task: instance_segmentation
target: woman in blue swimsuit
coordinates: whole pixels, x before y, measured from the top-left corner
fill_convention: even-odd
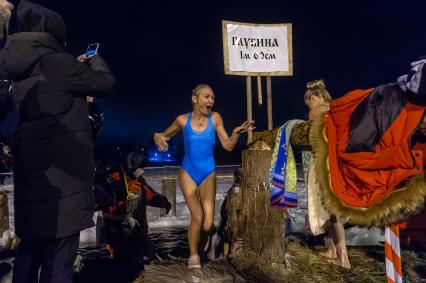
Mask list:
[[[215,163],[213,155],[215,143],[215,132],[216,132],[220,142],[225,150],[232,151],[237,143],[240,134],[253,129],[254,121],[246,121],[240,126],[234,129],[231,136],[228,135],[224,127],[222,119],[219,113],[210,111],[214,104],[215,96],[210,86],[201,84],[194,89],[192,95],[192,101],[194,108],[193,112],[186,114],[179,115],[171,125],[163,133],[155,133],[154,138],[156,145],[160,151],[168,151],[168,142],[179,130],[183,129],[184,139],[185,155],[179,173],[179,183],[189,209],[191,216],[191,220],[188,231],[188,238],[190,250],[190,256],[188,263],[188,268],[201,268],[200,258],[198,254],[198,246],[200,242],[204,244],[204,240],[213,229],[214,223],[214,214],[216,190],[216,184]]]

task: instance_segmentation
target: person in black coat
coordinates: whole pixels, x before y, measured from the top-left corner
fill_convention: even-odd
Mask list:
[[[94,171],[93,149],[86,96],[101,97],[112,93],[115,83],[113,76],[100,56],[96,55],[83,64],[64,51],[66,36],[65,24],[59,14],[39,5],[26,1],[20,1],[16,14],[19,33],[9,36],[5,46],[0,52],[0,63],[15,86],[15,98],[19,115],[19,122],[15,134],[14,154],[15,208],[15,219],[16,233],[21,239],[21,245],[15,263],[14,282],[37,282],[38,270],[41,265],[40,282],[72,282],[72,269],[79,242],[79,232],[84,229],[93,226],[93,212],[94,198],[93,193]]]
[[[140,152],[130,152],[126,158],[126,163],[129,192],[139,194],[139,199],[137,207],[132,216],[140,223],[141,227],[142,248],[143,254],[143,261],[148,264],[154,257],[154,248],[151,240],[148,234],[148,224],[146,212],[146,207],[148,206],[165,209],[165,214],[168,214],[172,207],[171,203],[168,201],[167,197],[155,191],[147,182],[143,176],[145,167],[147,163],[146,156]]]

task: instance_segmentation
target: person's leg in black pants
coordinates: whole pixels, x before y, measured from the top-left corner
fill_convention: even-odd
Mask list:
[[[79,233],[68,237],[53,240],[45,243],[45,249],[43,253],[41,270],[40,275],[40,283],[72,283],[73,265],[76,257],[79,244]]]
[[[22,239],[14,262],[13,273],[13,283],[37,283],[38,281],[39,269],[41,265],[41,257],[42,243],[40,240],[28,239]]]
[[[56,239],[46,239],[40,240],[32,239],[22,240],[14,264],[13,279],[13,283],[72,283],[73,266],[77,253],[79,242],[79,233],[68,237]],[[40,277],[39,281],[39,270],[41,266]]]

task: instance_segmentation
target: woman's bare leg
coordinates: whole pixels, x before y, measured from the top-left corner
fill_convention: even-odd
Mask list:
[[[345,237],[345,231],[343,226],[344,225],[337,221],[336,223],[331,223],[330,228],[330,235],[334,243],[335,249],[336,249],[337,257],[330,260],[334,263],[334,264],[342,266],[342,267],[350,269],[351,267],[348,257],[348,255]]]
[[[188,230],[188,239],[190,251],[190,256],[198,255],[198,246],[200,238],[200,233],[202,229],[204,220],[204,214],[196,184],[188,174],[182,169],[180,169],[179,174],[179,182],[182,192],[184,196],[191,216],[190,224]]]
[[[334,215],[330,217],[330,223],[327,229],[328,234],[330,238],[327,243],[328,247],[328,250],[319,254],[328,258],[329,258],[331,262],[337,265],[350,269],[350,263],[348,257],[346,242],[345,235],[345,231],[343,225],[338,221]]]
[[[201,251],[205,252],[208,248],[208,245],[206,248],[206,244],[210,244],[208,242],[209,237],[212,232],[214,228],[214,216],[216,197],[216,173],[214,172],[207,177],[199,187],[200,193],[201,204],[203,209],[204,215],[204,219],[202,227],[202,232],[203,232],[201,237],[200,244]]]
[[[330,235],[331,235],[332,231],[331,230],[331,225],[327,227],[327,232],[330,237],[326,239],[326,246],[328,247],[327,251],[321,252],[319,253],[320,255],[331,259],[333,258],[337,258],[337,253],[336,248],[334,244],[333,240]]]

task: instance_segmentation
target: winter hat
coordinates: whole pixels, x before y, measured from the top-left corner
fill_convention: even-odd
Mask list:
[[[62,47],[65,47],[66,41],[66,29],[65,24],[61,16],[57,13],[38,4],[33,3],[25,0],[21,0],[19,4],[17,10],[17,23],[19,32],[46,32],[51,34]]]
[[[127,172],[128,174],[132,174],[136,169],[145,167],[147,163],[146,157],[143,153],[135,152],[130,152],[127,156],[126,161],[127,159]]]

